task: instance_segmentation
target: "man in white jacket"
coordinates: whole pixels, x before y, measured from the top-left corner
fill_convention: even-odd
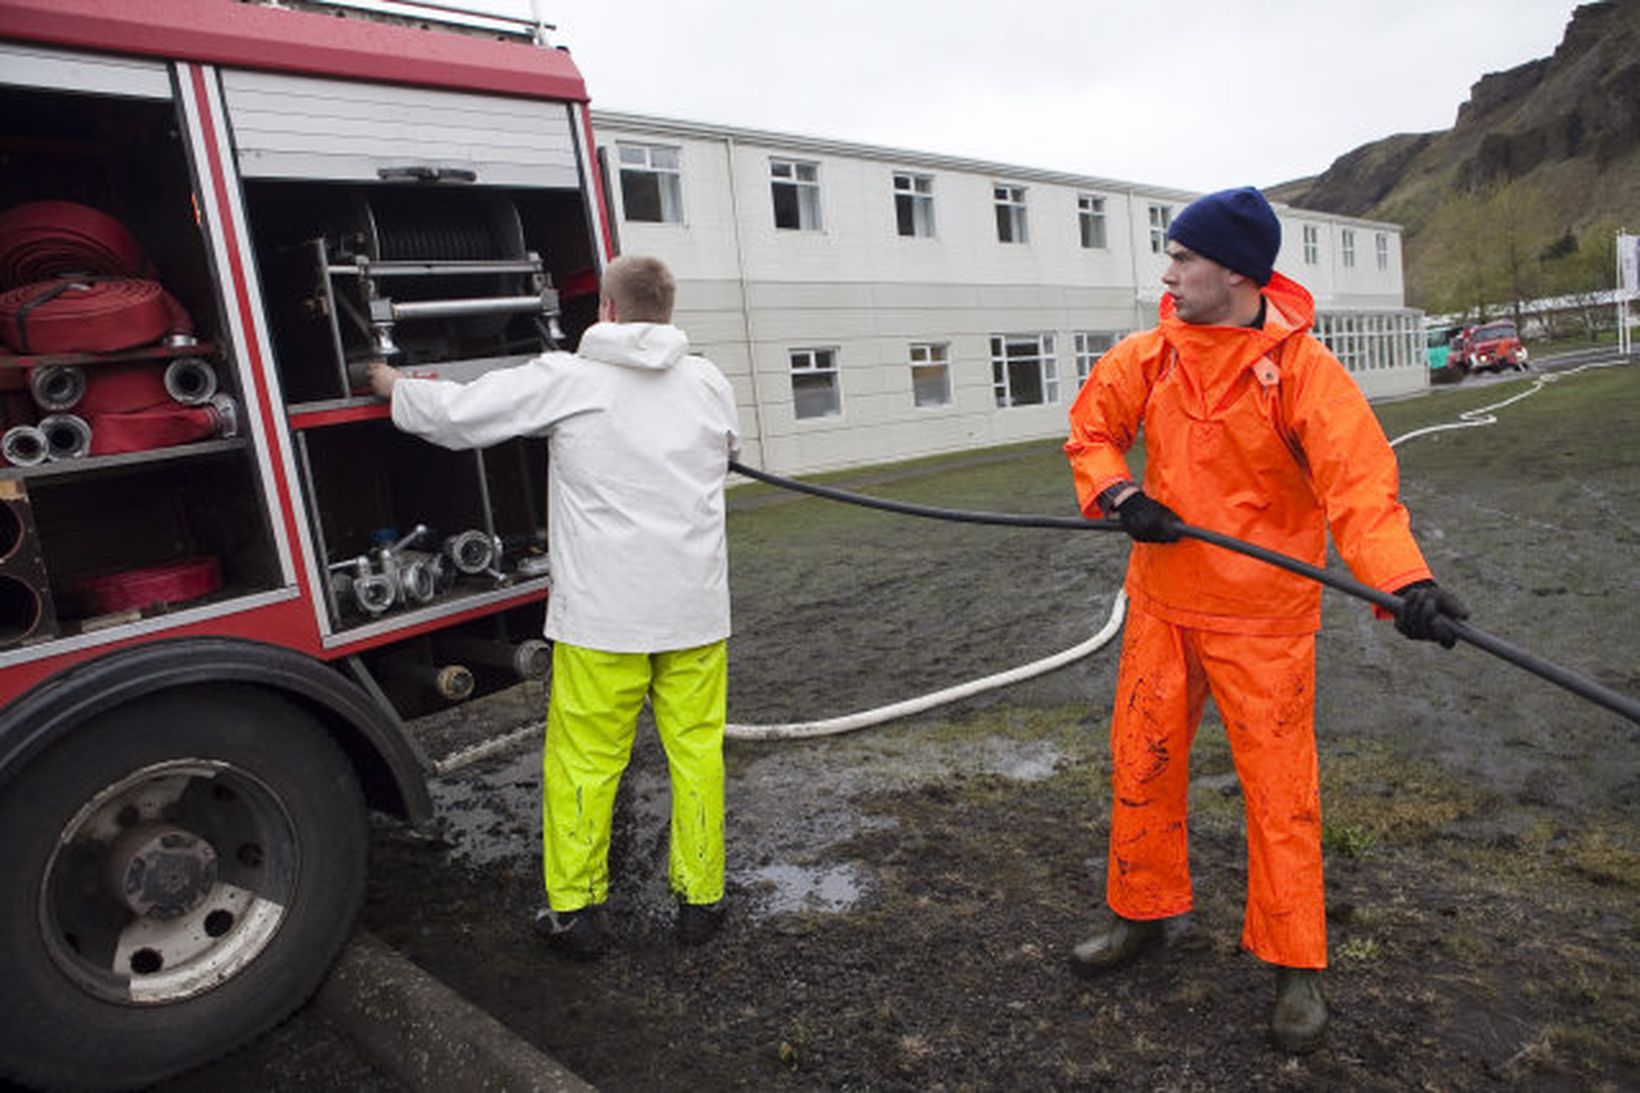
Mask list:
[[[670,323],[676,284],[663,262],[633,255],[612,261],[603,276],[598,323],[584,332],[577,353],[550,352],[518,367],[490,372],[469,384],[411,378],[380,362],[371,367],[374,393],[391,400],[394,425],[446,448],[483,448],[516,436],[548,438],[548,543],[554,579],[544,633],[555,644],[543,757],[544,877],[548,906],[537,915],[536,930],[558,950],[579,959],[594,959],[607,948],[608,852],[616,790],[633,745],[639,711],[648,696],[672,774],[669,883],[679,903],[678,936],[687,945],[710,939],[722,922],[724,886],[724,733],[730,622],[724,492],[728,461],[737,454],[739,426],[733,390],[714,364],[689,352],[686,335]]]

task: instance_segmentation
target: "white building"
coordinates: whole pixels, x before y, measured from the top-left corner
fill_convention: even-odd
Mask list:
[[[618,250],[660,256],[679,280],[678,319],[698,351],[714,360],[734,384],[741,404],[747,463],[780,473],[804,473],[1064,435],[1069,404],[1098,356],[1124,334],[1154,324],[1166,262],[1163,247],[1167,222],[1196,194],[1160,187],[791,135],[595,111],[591,117],[608,187]],[[1404,307],[1399,227],[1277,206],[1285,239],[1277,266],[1316,295],[1319,330],[1371,398],[1415,390],[1427,383],[1419,313]]]

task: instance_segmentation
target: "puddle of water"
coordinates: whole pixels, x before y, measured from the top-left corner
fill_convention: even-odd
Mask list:
[[[1053,776],[1056,770],[1060,755],[1057,749],[1049,747],[1044,754],[1012,756],[1002,761],[994,772],[1015,781],[1026,782],[1041,781]]]
[[[1062,751],[1052,743],[1044,741],[1013,742],[1009,741],[987,741],[977,763],[978,770],[1022,782],[1042,781],[1053,776],[1062,757]]]
[[[862,898],[868,883],[857,865],[846,863],[823,867],[807,867],[789,864],[775,864],[761,867],[750,874],[750,886],[759,896],[753,915],[754,919],[807,911],[830,913],[846,911]]]

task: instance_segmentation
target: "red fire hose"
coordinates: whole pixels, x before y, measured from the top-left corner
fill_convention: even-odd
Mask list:
[[[169,333],[190,333],[193,326],[185,310],[153,277],[154,271],[133,237],[118,220],[94,208],[73,202],[49,200],[20,203],[0,215],[0,320],[0,339],[18,353],[110,352],[150,343]]]
[[[92,207],[68,201],[48,200],[21,203],[0,214],[0,290],[71,275],[100,275],[121,278],[151,279],[154,273],[135,240],[118,220]]]
[[[0,339],[19,353],[36,354],[83,352],[110,352],[150,343],[169,333],[189,333],[192,324],[179,305],[157,282],[133,279],[64,280],[36,282],[0,293]]]

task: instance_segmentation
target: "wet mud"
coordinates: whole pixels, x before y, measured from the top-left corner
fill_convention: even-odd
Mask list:
[[[1116,645],[1053,673],[898,722],[819,740],[729,744],[729,922],[708,947],[678,948],[665,884],[667,795],[664,757],[647,723],[622,785],[612,858],[617,949],[595,965],[567,964],[538,946],[528,920],[539,901],[539,739],[438,779],[439,831],[430,839],[387,824],[377,828],[365,926],[588,1080],[606,1089],[1633,1088],[1640,1084],[1640,729],[1475,650],[1410,644],[1362,605],[1329,592],[1318,650],[1318,707],[1333,1025],[1325,1048],[1301,1060],[1275,1053],[1264,1037],[1274,975],[1237,946],[1245,887],[1241,800],[1222,728],[1211,711],[1193,748],[1190,834],[1197,905],[1149,960],[1090,982],[1071,975],[1066,960],[1100,907],[1109,807],[1108,724]],[[1077,644],[1104,623],[1127,553],[1119,536],[935,524],[747,487],[733,492],[730,538],[737,632],[731,644],[731,721],[750,723],[818,719],[881,705],[1014,666]],[[1423,437],[1401,448],[1404,495],[1438,578],[1470,603],[1475,624],[1631,695],[1640,695],[1634,607],[1640,549],[1640,368],[1568,376],[1502,414],[1503,425]],[[1054,444],[1039,444],[836,480],[884,496],[963,509],[1070,513],[1070,477]],[[417,727],[435,755],[540,719],[541,693],[523,688]],[[1498,397],[1499,384],[1378,407],[1392,437]]]

